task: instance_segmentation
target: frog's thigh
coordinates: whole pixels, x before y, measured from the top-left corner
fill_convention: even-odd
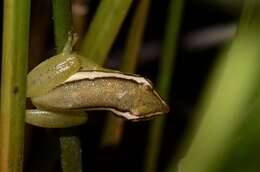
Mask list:
[[[36,109],[32,109],[34,110],[26,110],[26,117],[25,119],[26,123],[36,126],[40,127],[49,128],[63,128],[75,126],[83,124],[87,121],[87,115],[85,112],[81,111],[60,112],[53,112],[42,110]]]

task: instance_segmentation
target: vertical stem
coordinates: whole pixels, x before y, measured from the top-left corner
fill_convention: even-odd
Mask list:
[[[57,52],[61,52],[64,46],[67,41],[68,37],[68,32],[72,30],[72,21],[71,4],[71,0],[52,0],[53,10],[54,25],[55,41]]]
[[[61,164],[63,172],[78,172],[82,171],[81,151],[80,142],[79,138],[75,136],[75,134],[74,130],[68,129],[61,129],[61,135],[59,139],[60,140],[61,150]],[[57,53],[61,52],[63,49],[67,41],[68,37],[68,33],[72,31],[72,18],[71,1],[69,0],[53,0],[53,7],[54,23],[55,37],[55,41],[57,49]],[[68,135],[64,133],[69,133],[69,135]]]
[[[127,38],[126,45],[123,58],[123,62],[121,67],[121,71],[126,72],[131,72],[129,73],[135,72],[137,62],[140,50],[143,37],[143,35],[145,27],[150,4],[150,0],[141,0],[138,5],[134,16],[131,24],[131,28],[129,31]]]
[[[86,57],[91,58],[97,63],[103,65],[110,49],[123,22],[130,7],[133,0],[102,0],[99,6],[92,22],[86,36],[83,41],[81,49],[81,53]]]
[[[81,146],[79,137],[76,136],[77,130],[76,130],[69,128],[67,129],[63,129],[61,130],[62,136],[61,135],[59,139],[61,146],[61,163],[63,172],[82,172],[82,165],[81,150]]]
[[[104,65],[107,56],[114,42],[124,20],[133,1],[134,0],[102,0],[90,25],[90,27],[82,43],[81,49],[81,53],[86,57],[91,58],[100,65]],[[103,138],[103,142],[102,144],[107,142],[106,138],[111,136],[107,136],[108,131],[105,131]]]
[[[134,73],[137,65],[137,62],[141,46],[144,31],[150,4],[150,0],[141,0],[139,2],[133,18],[132,20],[131,27],[128,34],[123,58],[123,62],[121,67],[121,71],[130,73]],[[105,125],[105,129],[103,135],[102,141],[102,145],[117,145],[120,143],[123,131],[124,123],[124,121],[120,118],[110,115],[107,120]]]
[[[164,41],[162,49],[162,58],[159,65],[159,72],[157,80],[157,87],[163,97],[168,98],[171,85],[171,81],[172,75],[173,74],[172,69],[174,65],[177,47],[178,34],[179,34],[180,27],[182,15],[182,12],[185,0],[171,0],[169,5],[167,22],[165,28],[165,32]]]
[[[3,40],[2,69],[1,92],[1,100],[0,139],[0,171],[4,172],[13,171],[18,172],[23,170],[23,159],[24,137],[24,118],[25,112],[26,90],[27,57],[28,57],[29,24],[30,14],[30,0],[4,0],[4,17]]]
[[[77,33],[79,38],[75,46],[74,45],[74,49],[78,50],[80,48],[80,44],[82,40],[83,36],[85,32],[86,24],[87,26],[88,14],[89,8],[87,2],[84,0],[74,0],[72,4],[72,16],[74,31],[75,32]]]
[[[168,11],[168,17],[167,22],[165,27],[165,31],[164,42],[162,52],[162,58],[159,65],[159,72],[157,82],[157,87],[162,96],[166,99],[168,99],[171,85],[172,71],[174,64],[176,54],[178,34],[180,29],[180,24],[182,15],[182,11],[184,3],[184,0],[171,0]],[[152,123],[150,127],[148,138],[148,143],[146,153],[145,168],[145,172],[152,172],[157,170],[157,162],[161,145],[161,142],[165,118],[165,117],[159,119],[155,119]]]

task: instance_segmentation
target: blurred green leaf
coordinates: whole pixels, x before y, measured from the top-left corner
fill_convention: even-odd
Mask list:
[[[97,63],[103,65],[107,56],[118,33],[124,20],[131,5],[133,0],[102,0],[92,21],[89,29],[82,43],[81,49],[81,53],[87,58],[91,58]]]
[[[245,119],[245,115],[249,108],[252,100],[255,96],[256,91],[259,86],[259,78],[258,76],[260,71],[259,64],[260,60],[259,56],[260,54],[259,49],[260,41],[259,37],[260,29],[260,7],[257,0],[248,0],[245,4],[242,15],[236,38],[226,52],[222,55],[217,64],[210,79],[209,84],[198,108],[194,125],[189,138],[191,139],[195,131],[194,139],[192,139],[191,144],[185,156],[179,165],[178,172],[205,172],[214,171],[220,168],[220,166],[225,160],[232,146],[233,137],[236,131]]]
[[[159,65],[159,69],[157,77],[157,82],[156,86],[162,97],[167,100],[170,96],[170,92],[172,80],[173,70],[175,66],[175,61],[177,48],[177,44],[181,23],[184,4],[185,0],[173,0],[169,1],[167,21],[165,27],[164,40],[162,49],[162,53]],[[145,162],[144,166],[146,172],[150,172],[157,171],[157,164],[161,147],[161,143],[163,134],[164,124],[167,117],[162,117],[152,121],[148,133],[148,138],[146,150]]]

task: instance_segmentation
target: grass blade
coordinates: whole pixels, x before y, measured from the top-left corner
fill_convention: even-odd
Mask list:
[[[120,71],[131,73],[134,73],[136,69],[139,53],[141,46],[144,31],[147,18],[147,15],[149,10],[150,0],[143,0],[139,2],[133,18],[132,20],[131,27],[128,34],[123,58],[123,62]],[[101,144],[104,146],[108,145],[112,145],[116,146],[120,143],[123,132],[124,122],[125,121],[120,118],[116,117],[110,113],[106,122]]]
[[[171,80],[173,72],[172,69],[174,65],[177,47],[177,42],[180,26],[182,15],[182,11],[184,3],[184,0],[171,0],[168,11],[168,17],[167,22],[165,27],[165,31],[164,42],[162,52],[162,58],[159,65],[159,72],[157,82],[157,86],[158,90],[162,96],[167,100],[168,99],[171,85]],[[145,167],[145,172],[150,172],[157,171],[157,162],[161,145],[162,134],[164,125],[165,117],[154,120],[151,125],[149,130],[148,137],[146,152]]]
[[[86,36],[83,41],[81,48],[81,52],[85,57],[92,58],[96,63],[100,64],[104,64],[106,58],[109,52],[117,34],[130,7],[133,0],[102,0],[92,21],[89,29]]]
[[[59,141],[60,141],[61,153],[61,164],[63,172],[78,172],[82,171],[81,148],[79,137],[75,136],[77,132],[71,129],[61,129]],[[57,53],[60,53],[63,49],[68,39],[68,33],[72,31],[72,16],[71,1],[69,0],[54,0],[52,1],[53,7],[54,23],[55,37],[55,41],[57,49]]]

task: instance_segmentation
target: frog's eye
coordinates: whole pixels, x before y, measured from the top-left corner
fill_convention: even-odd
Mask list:
[[[43,109],[58,111],[88,110],[109,110],[122,117],[132,120],[136,120],[145,119],[157,115],[167,113],[169,110],[168,106],[154,89],[149,81],[141,76],[124,74],[117,72],[90,70],[87,70],[78,72],[70,77],[60,85],[50,91],[44,95],[32,98],[32,101],[38,108]]]

